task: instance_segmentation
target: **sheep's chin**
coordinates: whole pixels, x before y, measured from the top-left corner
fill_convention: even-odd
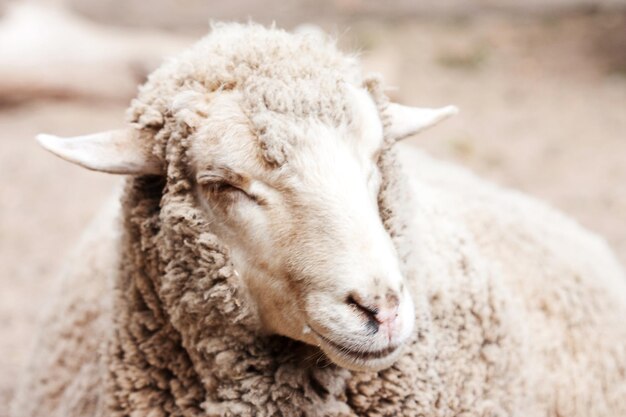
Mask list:
[[[352,351],[349,347],[342,347],[336,344],[317,333],[317,345],[332,362],[337,365],[353,371],[377,371],[385,369],[391,366],[399,357],[403,351],[404,343],[399,344],[382,349],[377,351],[363,352]]]
[[[388,368],[394,364],[402,353],[403,346],[397,346],[395,349],[384,356],[377,358],[364,358],[344,353],[333,347],[324,343],[320,344],[320,348],[333,363],[341,367],[354,371],[379,371]]]

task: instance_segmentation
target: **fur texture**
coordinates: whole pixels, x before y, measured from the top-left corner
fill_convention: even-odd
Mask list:
[[[398,250],[416,305],[417,325],[411,342],[395,365],[380,372],[351,372],[328,363],[316,347],[258,333],[258,319],[247,303],[247,293],[229,261],[228,251],[213,233],[191,191],[186,158],[188,130],[187,115],[177,112],[176,102],[192,92],[208,96],[233,88],[244,93],[244,107],[266,163],[280,167],[294,149],[290,127],[307,117],[338,125],[350,122],[350,108],[345,104],[342,83],[367,86],[375,97],[384,121],[386,100],[378,82],[362,79],[355,61],[314,40],[256,26],[220,25],[195,47],[153,74],[129,109],[129,120],[155,141],[153,152],[167,167],[167,175],[129,178],[122,200],[120,238],[111,233],[110,222],[98,223],[83,249],[87,255],[67,275],[66,287],[51,315],[14,406],[14,416],[331,416],[597,416],[616,417],[626,415],[626,325],[626,278],[606,245],[571,221],[524,196],[483,183],[466,172],[434,160],[411,149],[388,147],[379,160],[384,179],[379,200],[381,217]]]

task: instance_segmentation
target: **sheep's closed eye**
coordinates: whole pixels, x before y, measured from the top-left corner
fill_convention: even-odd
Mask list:
[[[206,172],[198,175],[196,179],[198,184],[201,186],[203,191],[212,199],[220,199],[220,201],[234,202],[241,197],[259,203],[259,199],[254,195],[245,190],[245,189],[236,182],[227,179],[220,175],[215,173]]]
[[[201,184],[208,192],[215,193],[238,192],[246,194],[243,190],[226,182],[213,182],[209,183]]]

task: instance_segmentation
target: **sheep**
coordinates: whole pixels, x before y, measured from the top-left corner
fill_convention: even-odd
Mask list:
[[[333,42],[254,25],[220,24],[203,40],[153,73],[128,110],[128,128],[67,139],[42,134],[41,146],[69,161],[93,170],[128,175],[119,207],[114,204],[94,223],[65,275],[64,289],[49,316],[13,406],[13,416],[399,416],[626,416],[626,278],[605,242],[541,202],[483,181],[464,171],[397,142],[454,114],[456,108],[418,109],[387,102],[380,78],[362,76],[356,58],[340,53]]]

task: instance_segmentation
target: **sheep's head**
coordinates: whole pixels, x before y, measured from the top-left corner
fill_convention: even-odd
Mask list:
[[[325,122],[323,118],[309,118],[296,121],[276,111],[257,115],[250,113],[241,89],[204,93],[181,91],[169,104],[171,123],[186,132],[186,172],[198,205],[211,223],[214,232],[228,247],[233,265],[239,274],[267,333],[278,334],[318,346],[337,364],[355,370],[377,370],[390,366],[398,357],[404,344],[413,332],[415,312],[409,288],[402,275],[396,250],[381,218],[378,198],[382,179],[377,159],[393,141],[417,132],[455,112],[452,107],[435,110],[412,108],[391,104],[387,106],[384,125],[376,102],[366,88],[347,84],[342,87],[349,120],[336,123]],[[163,175],[167,162],[154,156],[148,134],[131,129],[68,139],[43,135],[38,138],[44,147],[63,158],[95,170],[133,175],[150,174]],[[263,124],[262,132],[255,128]]]

